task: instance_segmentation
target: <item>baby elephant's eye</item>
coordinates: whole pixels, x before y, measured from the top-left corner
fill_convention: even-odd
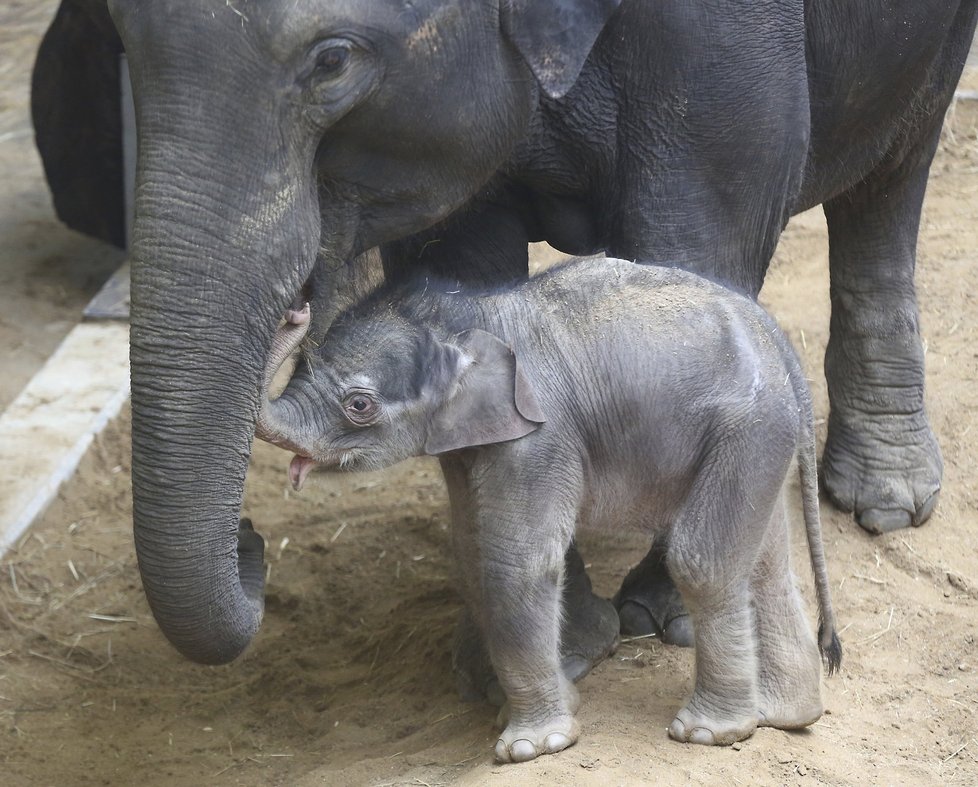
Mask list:
[[[357,425],[367,425],[375,419],[379,411],[379,406],[375,399],[367,394],[363,393],[355,393],[348,396],[344,402],[344,409],[348,418]]]

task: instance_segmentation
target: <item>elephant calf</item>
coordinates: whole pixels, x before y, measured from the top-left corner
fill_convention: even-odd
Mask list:
[[[667,563],[693,619],[696,654],[695,688],[668,729],[672,739],[705,744],[729,744],[751,735],[758,725],[789,729],[810,725],[821,715],[819,650],[831,674],[841,662],[821,541],[810,398],[796,356],[773,320],[753,302],[689,273],[608,259],[572,262],[521,285],[487,292],[468,292],[431,280],[383,288],[336,320],[322,346],[306,352],[284,394],[269,402],[267,382],[305,335],[310,311],[290,311],[271,352],[259,428],[261,436],[296,452],[289,471],[296,488],[315,464],[342,470],[378,469],[416,455],[438,455],[448,484],[453,518],[453,539],[463,594],[508,700],[509,720],[494,749],[498,761],[524,761],[568,747],[578,738],[576,689],[559,667],[559,626],[564,557],[578,524],[640,529],[649,535],[668,534]],[[807,536],[815,576],[821,624],[817,644],[806,621],[789,565],[788,528],[783,488],[793,457],[798,456]]]

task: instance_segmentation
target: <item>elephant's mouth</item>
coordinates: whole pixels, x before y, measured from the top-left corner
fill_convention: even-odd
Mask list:
[[[291,484],[296,491],[300,491],[311,471],[317,466],[327,470],[353,470],[360,457],[356,449],[345,449],[327,457],[313,458],[301,453],[296,453],[290,463],[289,470],[289,476]]]
[[[301,490],[306,478],[311,471],[318,463],[309,457],[300,454],[296,454],[291,461],[289,468],[289,477],[293,488],[297,491]]]

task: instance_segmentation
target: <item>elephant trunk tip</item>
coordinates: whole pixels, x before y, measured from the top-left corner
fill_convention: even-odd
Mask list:
[[[281,442],[281,430],[274,404],[269,395],[273,379],[286,361],[299,346],[308,332],[311,321],[311,313],[309,303],[304,303],[301,309],[291,308],[286,311],[284,324],[279,327],[273,338],[262,379],[259,417],[256,426],[256,436],[260,439],[277,444]]]
[[[197,663],[212,666],[230,663],[242,655],[259,630],[263,618],[265,574],[264,554],[265,540],[254,530],[250,519],[240,519],[237,534],[237,582],[231,582],[233,602],[221,597],[195,602],[190,609],[175,609],[172,605],[172,593],[163,593],[167,588],[156,586],[143,571],[144,586],[154,615],[167,638],[180,654]]]

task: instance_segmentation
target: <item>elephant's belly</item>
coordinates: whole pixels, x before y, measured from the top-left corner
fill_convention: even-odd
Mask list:
[[[583,501],[579,516],[578,529],[621,532],[628,531],[645,533],[652,536],[669,522],[674,512],[673,495],[666,484],[651,478],[641,478],[630,472],[605,471],[590,484]]]

